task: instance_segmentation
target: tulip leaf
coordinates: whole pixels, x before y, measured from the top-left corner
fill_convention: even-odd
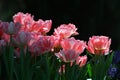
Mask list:
[[[113,53],[110,54],[106,56],[104,55],[97,55],[93,58],[93,62],[91,59],[90,64],[90,66],[88,63],[88,71],[89,70],[93,69],[91,70],[93,71],[89,71],[88,72],[88,73],[91,78],[91,72],[92,72],[92,79],[95,80],[104,80],[104,79],[106,75],[110,65],[112,61]],[[91,69],[89,69],[90,68],[91,66]]]
[[[91,78],[92,76],[92,71],[91,66],[88,62],[87,67],[88,76]]]

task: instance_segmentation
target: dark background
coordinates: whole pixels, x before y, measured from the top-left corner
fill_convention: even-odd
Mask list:
[[[51,31],[50,30],[49,34],[52,34],[54,30],[54,28],[62,24],[66,24],[71,23],[75,24],[78,29],[79,35],[74,38],[77,38],[83,40],[88,41],[89,37],[93,36],[94,35],[100,35],[109,36],[112,40],[111,49],[115,50],[120,49],[120,0],[0,0],[0,19],[3,21],[10,21],[12,20],[12,16],[18,12],[29,13],[33,15],[35,20],[42,19],[44,20],[51,19],[53,23]]]

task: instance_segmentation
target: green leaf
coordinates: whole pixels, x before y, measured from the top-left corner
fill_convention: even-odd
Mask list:
[[[24,49],[22,45],[20,48],[20,74],[21,78],[20,76],[21,79],[19,80],[24,80],[25,73],[24,68],[24,64],[25,66],[24,61]]]
[[[6,76],[8,77],[5,78],[9,78],[9,72],[8,59],[9,55],[7,54],[9,53],[8,50],[8,46],[4,47],[6,48],[2,48],[3,50],[3,54],[2,52],[3,56],[2,59],[3,57],[3,62],[5,66],[6,71],[5,69],[6,72]]]
[[[28,46],[26,50],[26,51],[25,55],[26,53],[25,59],[24,63],[25,61],[25,80],[32,80],[33,72],[31,66],[32,68],[31,61],[31,56],[28,50]]]
[[[16,80],[19,80],[18,73],[17,74],[17,69],[15,67],[14,70]]]
[[[10,80],[13,80],[13,76],[14,68],[14,50],[13,46],[10,46],[10,48],[9,52],[10,50],[9,54],[9,58],[10,66],[9,64],[10,70]]]
[[[95,80],[104,80],[104,78],[106,75],[110,65],[112,61],[113,53],[106,56],[104,55],[95,55],[91,61],[90,62],[90,67],[88,63],[88,68],[90,68],[91,66],[91,70],[92,71],[88,71],[89,76],[91,76],[91,72],[92,72],[92,79]],[[88,69],[88,70],[89,70],[90,69]]]
[[[87,70],[89,78],[93,77],[92,76],[92,69],[90,63],[88,63],[87,66]]]

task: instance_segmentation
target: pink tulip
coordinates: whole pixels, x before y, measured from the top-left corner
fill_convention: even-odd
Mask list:
[[[78,53],[82,53],[84,50],[86,46],[86,43],[84,41],[78,40],[74,40],[76,39],[72,37],[72,38],[65,39],[61,41],[61,47],[65,50],[69,50],[70,49],[74,50]]]
[[[65,24],[60,25],[57,29],[54,30],[54,35],[57,35],[58,37],[58,35],[62,37],[63,38],[67,38],[73,35],[77,35],[79,33],[75,31],[77,31],[77,30],[76,26],[73,24],[67,24],[69,25]]]
[[[76,64],[80,66],[81,67],[85,65],[87,61],[87,56],[86,55],[84,56],[79,56],[76,60]]]
[[[52,37],[50,36],[43,36],[41,37],[40,37],[38,41],[39,41],[39,45],[43,47],[45,50],[44,52],[48,52],[49,51],[52,49],[54,44],[53,45],[54,41],[52,41]]]
[[[54,37],[52,38],[54,42],[54,48],[56,48],[60,47],[60,42],[61,44],[62,38],[60,36],[56,36],[53,35],[50,37]]]
[[[30,23],[33,21],[34,16],[30,16],[32,15],[28,13],[25,14],[21,12],[19,12],[13,16],[13,18],[14,22],[18,22],[22,24],[23,25]]]
[[[92,36],[92,38],[89,38],[87,49],[90,53],[95,54],[102,54],[107,55],[109,52],[110,47],[111,43],[111,39],[107,38],[109,37],[103,36]]]
[[[78,40],[73,39],[75,38],[68,38],[61,41],[61,46],[63,49],[59,52],[54,54],[59,58],[59,59],[65,62],[74,62],[77,58],[84,50],[86,45],[85,42]]]
[[[52,49],[54,44],[52,43],[54,43],[51,38],[53,37],[49,36],[42,36],[40,37],[39,38],[39,39],[35,41],[34,41],[29,45],[30,49],[30,52],[32,52],[32,55],[40,55],[45,53],[51,51],[51,49]]]
[[[21,12],[19,12],[13,16],[13,21],[16,22],[20,22],[18,23],[22,24],[22,29],[26,31],[28,30],[26,29],[29,29],[32,25],[34,21],[33,18],[35,17],[30,15],[32,14],[27,13],[25,14]]]
[[[39,42],[35,41],[34,42],[33,41],[31,45],[29,45],[29,51],[30,51],[32,56],[38,56],[44,53],[40,53],[42,52],[41,48],[38,43]]]
[[[43,35],[50,31],[52,23],[52,20],[48,20],[44,21],[42,19],[38,19],[40,20],[34,22],[32,26],[30,31],[33,31],[31,30],[42,33]]]
[[[2,22],[2,24],[4,32],[10,35],[17,34],[21,26],[20,23],[16,22],[18,23],[9,22],[11,23],[6,22]]]
[[[59,52],[54,54],[59,58],[59,59],[65,62],[74,62],[77,58],[79,56],[78,52],[77,54],[74,50],[62,50]]]
[[[10,35],[9,35],[5,33],[3,33],[2,38],[3,39],[7,42],[9,43],[10,41]]]
[[[31,39],[31,34],[29,32],[21,31],[17,34],[18,35],[13,36],[13,43],[19,46],[21,45],[22,46],[27,45]]]
[[[31,29],[35,30],[32,28],[31,28],[34,23],[34,18],[33,20],[34,16],[30,16],[32,15],[28,13],[25,14],[21,12],[19,12],[13,16],[14,23],[15,22],[20,22],[18,23],[22,24],[21,30],[29,32],[33,32],[29,30],[33,30]]]
[[[44,20],[40,19],[37,21],[35,21],[33,16],[30,15],[32,14],[27,13],[25,14],[21,12],[20,12],[15,15],[13,17],[14,22],[18,22],[22,24],[22,26],[21,30],[27,31],[28,32],[37,33],[45,35],[46,33],[50,31],[52,23],[52,20],[48,20],[42,21]]]

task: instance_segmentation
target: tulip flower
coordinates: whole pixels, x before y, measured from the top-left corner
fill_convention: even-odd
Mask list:
[[[80,54],[84,51],[86,44],[84,41],[80,40],[76,40],[75,38],[71,37],[72,38],[64,39],[61,41],[61,46],[63,49],[64,50],[70,50],[68,49],[74,50],[78,53],[80,53]]]
[[[29,49],[32,54],[32,55],[36,55],[37,56],[43,54],[52,50],[54,44],[52,43],[54,43],[51,38],[53,37],[47,36],[41,36],[41,38],[40,36],[38,40],[35,40],[29,44]]]
[[[29,32],[21,31],[17,34],[18,35],[13,36],[13,43],[19,46],[22,45],[23,46],[28,44],[31,39],[31,34]]]
[[[73,38],[69,38],[67,39],[63,39],[65,40],[61,41],[61,46],[63,49],[59,52],[54,54],[59,58],[59,59],[65,62],[74,62],[83,51],[84,51],[86,44],[84,41],[76,40]]]
[[[28,31],[26,32],[39,33],[45,35],[46,33],[50,31],[52,23],[52,20],[48,20],[42,21],[44,20],[40,19],[37,21],[35,21],[33,16],[30,15],[32,14],[27,13],[25,14],[21,12],[20,12],[15,15],[13,17],[14,22],[18,22],[22,24],[21,30]]]
[[[39,32],[44,35],[48,32],[50,31],[52,24],[52,20],[48,20],[44,21],[41,19],[37,20],[39,21],[34,21],[33,25],[32,26],[29,31],[38,32]]]
[[[86,55],[84,56],[79,56],[76,60],[76,64],[80,66],[81,67],[85,65],[87,61],[87,56]]]
[[[110,47],[111,43],[111,39],[110,39],[106,36],[92,36],[90,39],[89,37],[88,46],[86,47],[89,52],[93,54],[102,54],[107,55],[109,52]]]
[[[73,35],[78,35],[78,32],[76,32],[77,30],[76,26],[73,24],[69,23],[67,26],[67,24],[63,24],[61,25],[56,29],[54,29],[54,35],[57,35],[58,37],[58,35],[63,38],[67,38]]]
[[[28,13],[25,14],[21,12],[19,12],[13,16],[13,21],[16,22],[20,22],[18,23],[22,24],[22,29],[26,30],[27,28],[31,27],[33,20],[34,16],[30,16],[32,15]]]

